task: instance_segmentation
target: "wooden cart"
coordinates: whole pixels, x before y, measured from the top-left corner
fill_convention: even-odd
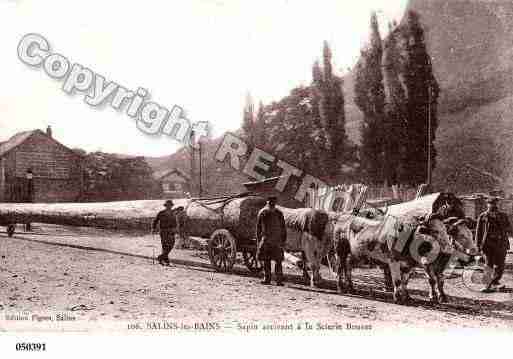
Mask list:
[[[208,238],[207,245],[209,259],[213,267],[220,272],[231,272],[234,266],[238,261],[238,253],[242,258],[242,262],[251,273],[257,274],[263,269],[256,258],[257,244],[255,237],[256,219],[258,212],[265,204],[265,199],[249,193],[213,198],[193,198],[184,211],[187,230],[187,235]]]
[[[216,270],[220,272],[231,272],[237,258],[237,253],[241,253],[244,265],[246,266],[251,273],[258,274],[263,269],[256,257],[257,246],[256,239],[251,239],[237,238],[226,229],[217,229],[211,236],[208,242],[208,253],[211,263]]]

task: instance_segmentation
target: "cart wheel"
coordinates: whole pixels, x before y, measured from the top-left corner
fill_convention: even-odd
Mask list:
[[[256,274],[257,274],[261,272],[263,268],[260,263],[257,259],[256,256],[256,252],[252,251],[244,251],[242,252],[243,260],[245,265],[251,273]]]
[[[208,252],[210,260],[215,269],[220,272],[230,272],[235,262],[236,254],[236,244],[235,239],[227,229],[221,229],[215,231],[211,236],[208,245]]]
[[[8,225],[7,230],[8,237],[12,237],[15,232],[15,230],[16,226],[14,225]]]

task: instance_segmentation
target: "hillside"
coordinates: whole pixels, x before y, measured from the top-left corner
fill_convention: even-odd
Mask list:
[[[419,13],[426,32],[426,38],[437,79],[442,87],[439,112],[440,125],[437,134],[436,146],[439,154],[433,180],[438,188],[461,193],[478,190],[484,191],[500,187],[498,183],[489,177],[467,169],[467,164],[505,179],[502,187],[509,192],[513,192],[513,151],[510,144],[513,132],[513,122],[510,118],[513,105],[513,2],[502,0],[410,0],[408,8]],[[344,80],[346,103],[347,133],[353,142],[359,142],[359,126],[362,116],[353,100],[353,74],[348,74]],[[171,157],[150,160],[150,164],[156,169],[172,167],[190,168],[188,157],[180,151]],[[229,181],[231,187],[241,179],[239,174],[233,174],[236,178],[231,177],[229,169],[213,168],[213,180]],[[217,147],[211,144],[206,157],[211,159]]]
[[[438,166],[435,172],[435,180],[438,185],[457,191],[479,190],[500,187],[497,182],[493,183],[490,178],[464,170],[463,165],[469,164],[502,177],[505,182],[502,187],[509,192],[513,192],[513,152],[510,145],[513,132],[513,122],[510,117],[513,101],[513,1],[473,0],[411,0],[410,7],[420,13],[428,30],[427,38],[437,78],[442,88],[442,104],[439,115],[441,124],[438,131],[436,144],[440,153]]]

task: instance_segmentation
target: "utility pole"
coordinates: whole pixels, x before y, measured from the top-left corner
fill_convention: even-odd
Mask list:
[[[427,105],[428,113],[427,119],[428,123],[428,143],[427,150],[428,148],[427,169],[427,183],[429,191],[431,189],[432,177],[432,164],[431,166],[432,158],[431,154],[432,148],[432,142],[431,138],[432,136],[431,131],[432,133],[431,126],[431,95],[432,97],[431,91],[432,91],[431,87],[431,83],[429,83],[428,92],[428,107]]]
[[[190,152],[190,175],[191,181],[190,186],[191,192],[195,195],[196,186],[195,185],[195,155],[194,142],[194,138],[195,134],[193,129],[190,134],[189,140]]]
[[[199,197],[202,197],[202,143],[201,139],[198,139],[199,151]]]

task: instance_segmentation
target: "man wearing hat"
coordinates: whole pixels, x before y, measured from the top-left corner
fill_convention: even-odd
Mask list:
[[[158,256],[158,260],[161,265],[170,265],[169,254],[173,248],[175,243],[175,235],[177,232],[178,223],[175,212],[173,209],[173,203],[171,200],[167,200],[164,204],[165,209],[159,212],[156,217],[152,225],[152,232],[155,233],[157,232],[157,225],[161,226],[160,227],[160,233],[162,248],[162,254]]]
[[[264,281],[261,283],[267,285],[271,283],[271,261],[275,261],[275,268],[276,282],[278,286],[283,286],[283,280],[282,262],[284,258],[284,248],[287,236],[284,217],[282,212],[276,208],[277,197],[271,195],[267,200],[267,205],[259,211],[257,218],[256,236],[258,245],[257,255],[257,259],[264,262]]]
[[[484,255],[486,265],[492,274],[490,280],[482,291],[486,293],[492,292],[498,289],[503,289],[504,287],[500,282],[504,271],[506,254],[510,247],[509,241],[508,237],[513,234],[508,217],[505,213],[500,212],[497,207],[498,199],[494,197],[487,199],[487,210],[480,215],[477,222],[476,233],[476,241],[478,246]]]

